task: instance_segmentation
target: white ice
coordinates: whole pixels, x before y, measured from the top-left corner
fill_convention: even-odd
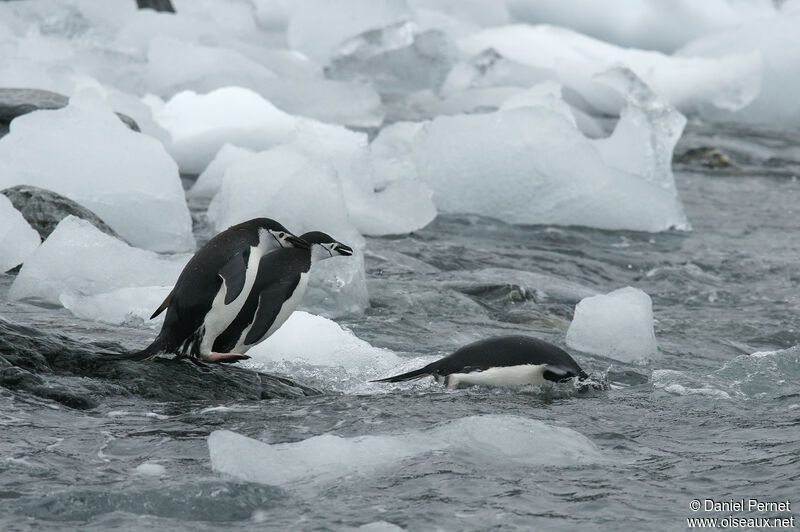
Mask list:
[[[142,475],[158,477],[162,477],[167,474],[167,470],[165,466],[152,462],[144,462],[135,468],[135,472]]]
[[[755,98],[746,107],[727,113],[714,108],[706,110],[705,115],[714,120],[742,122],[800,128],[800,70],[800,34],[797,30],[800,25],[800,2],[796,1],[781,4],[780,12],[774,17],[748,20],[737,27],[701,37],[680,49],[676,55],[682,58],[708,58],[712,60],[731,54],[755,53],[760,58],[760,90]]]
[[[100,231],[88,222],[73,216],[66,216],[51,234],[26,261],[7,294],[10,300],[28,298],[59,305],[61,294],[76,294],[86,296],[102,294],[129,287],[172,286],[188,259],[188,255],[177,255],[166,258],[150,251],[131,247],[123,242]],[[96,308],[84,311],[91,317],[98,316],[107,303],[107,297],[94,300],[77,300],[68,298],[77,308],[92,301],[97,304]],[[118,313],[131,302],[129,293],[121,293],[126,299],[113,311]]]
[[[250,149],[240,147],[226,142],[216,154],[214,158],[199,176],[192,187],[188,192],[189,196],[197,198],[211,198],[219,192],[225,171],[234,163],[239,160],[249,157],[257,153]]]
[[[654,322],[651,298],[641,290],[629,286],[606,294],[589,297],[582,300],[576,305],[573,319],[566,334],[567,347],[607,357],[624,362],[639,362],[651,360],[659,353],[654,330]]]
[[[518,416],[504,415],[483,415],[463,418],[437,425],[430,429],[396,434],[382,434],[348,437],[325,434],[298,442],[269,444],[226,430],[214,431],[207,440],[213,470],[246,481],[289,487],[321,487],[345,479],[356,479],[390,473],[407,465],[416,457],[436,452],[439,460],[449,460],[460,463],[467,462],[482,470],[491,471],[539,467],[566,467],[603,461],[604,457],[590,440],[577,431]],[[425,458],[416,458],[417,463]]]
[[[297,119],[278,109],[268,101],[251,90],[239,87],[226,87],[217,89],[205,94],[198,94],[192,91],[180,92],[165,103],[152,98],[148,100],[152,107],[155,120],[170,133],[172,140],[170,150],[182,172],[198,174],[212,161],[221,147],[228,143],[255,150],[262,150],[285,142],[293,137]]]
[[[576,126],[574,116],[566,114],[563,105],[553,106],[544,99],[526,105],[492,113],[439,117],[424,126],[412,141],[412,155],[419,177],[432,187],[437,208],[446,212],[475,213],[518,224],[546,224],[579,225],[610,229],[657,231],[673,228],[689,228],[675,185],[670,165],[673,150],[686,120],[665,102],[653,94],[628,71],[619,70],[606,74],[608,86],[628,88],[632,94],[610,139],[588,139]],[[632,141],[636,148],[627,152],[622,145]]]
[[[265,371],[290,374],[297,378],[313,379],[335,389],[349,389],[360,387],[365,381],[382,376],[403,361],[390,350],[374,347],[330,319],[302,311],[296,311],[272,336],[248,351],[251,360],[245,364]]]
[[[46,188],[70,198],[90,209],[125,239],[134,245],[158,251],[190,251],[195,245],[189,212],[175,163],[166,152],[162,144],[149,136],[134,132],[124,125],[95,91],[87,90],[73,97],[67,107],[52,111],[38,111],[21,116],[12,121],[10,133],[0,139],[0,188],[25,184]]]
[[[161,304],[172,290],[172,286],[135,286],[121,288],[107,292],[90,295],[82,295],[74,291],[68,291],[60,294],[59,299],[60,303],[77,317],[117,325],[156,328],[162,324],[165,312],[151,321],[150,317],[155,309]]]
[[[667,2],[640,2],[636,0],[612,0],[600,3],[590,0],[508,0],[507,5],[512,17],[518,21],[533,24],[550,24],[566,27],[620,46],[655,50],[670,53],[694,38],[726,28],[735,27],[756,18],[772,16],[776,10],[773,0],[705,0],[701,2],[690,0],[671,0]]]
[[[23,263],[36,249],[41,241],[39,234],[29,225],[20,212],[15,209],[10,200],[4,195],[0,194],[0,274]]]

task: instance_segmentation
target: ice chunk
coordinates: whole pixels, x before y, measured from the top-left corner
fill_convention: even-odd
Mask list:
[[[713,58],[667,56],[661,53],[622,48],[561,28],[545,26],[512,25],[486,29],[462,40],[459,44],[464,52],[478,54],[490,48],[508,59],[537,68],[554,71],[561,83],[577,91],[600,112],[614,114],[615,110],[592,77],[614,66],[622,65],[630,69],[660,96],[682,111],[692,111],[709,107],[732,110],[744,107],[758,94],[761,60],[757,53],[733,53]]]
[[[78,317],[112,324],[139,327],[160,327],[164,318],[164,313],[150,321],[150,317],[155,309],[161,304],[172,290],[172,286],[138,286],[122,288],[108,292],[91,295],[83,295],[71,291],[62,293],[59,297],[60,303]]]
[[[399,357],[389,350],[373,347],[333,321],[329,319],[302,311],[295,311],[281,328],[266,340],[248,351],[252,363],[271,364],[279,362],[298,362],[318,366],[340,366],[360,372],[368,367],[373,369],[377,366],[381,369],[394,366],[400,362]]]
[[[574,119],[561,107],[554,110],[547,106],[523,107],[485,114],[439,117],[424,126],[414,139],[412,152],[419,177],[432,187],[437,208],[446,212],[468,212],[499,218],[510,223],[580,225],[609,229],[659,231],[674,227],[689,228],[675,188],[669,162],[683,118],[661,100],[647,93],[629,102],[630,111],[618,122],[619,140],[589,140],[576,128]],[[643,135],[636,142],[646,153],[626,156],[611,149],[630,137],[631,130]]]
[[[508,9],[514,19],[533,24],[550,24],[567,27],[608,42],[627,47],[659,50],[668,54],[692,39],[724,28],[735,27],[755,18],[770,16],[776,12],[773,0],[756,0],[744,2],[725,0],[708,0],[701,2],[686,0],[675,0],[668,2],[639,2],[627,0],[614,0],[600,4],[589,0],[508,0]]]
[[[39,235],[36,230],[31,227],[19,211],[15,209],[8,198],[0,193],[0,274],[22,263],[34,252],[41,242]]]
[[[200,174],[226,142],[245,148],[262,150],[289,140],[294,135],[297,119],[280,110],[252,90],[239,87],[224,87],[202,95],[188,90],[177,94],[162,106],[151,100],[156,121],[170,133],[172,140],[171,152],[183,172]]]
[[[442,13],[480,27],[504,25],[510,22],[509,13],[504,2],[487,2],[483,0],[409,0],[409,6],[416,10],[419,17],[419,11],[424,10]]]
[[[574,316],[566,335],[566,342],[568,347],[618,360],[623,362],[646,361],[656,356],[658,351],[653,324],[652,301],[646,293],[633,287],[627,287],[606,294],[589,297],[582,300],[576,305]]]
[[[800,76],[800,34],[796,31],[800,23],[800,3],[788,2],[782,5],[780,14],[774,17],[748,21],[735,28],[699,38],[679,50],[675,55],[683,59],[705,58],[713,60],[735,54],[755,53],[761,58],[760,79],[760,90],[755,98],[744,108],[717,109],[709,108],[702,110],[705,115],[713,119],[772,125],[778,124],[796,129],[800,124]]]
[[[478,468],[493,471],[535,466],[567,466],[602,461],[603,457],[594,444],[583,435],[569,428],[551,426],[541,421],[510,415],[488,415],[468,417],[441,424],[430,430],[409,432],[395,435],[371,435],[346,438],[330,434],[325,434],[294,443],[267,444],[227,430],[217,430],[209,436],[208,445],[213,470],[247,481],[284,486],[322,486],[346,477],[361,477],[378,475],[398,468],[413,457],[436,451],[445,450],[438,458],[462,463],[466,461]]]
[[[219,191],[225,171],[234,163],[239,160],[255,155],[254,151],[246,148],[242,148],[229,143],[225,143],[211,162],[199,176],[195,183],[189,191],[190,196],[198,198],[211,198]]]
[[[414,136],[423,128],[424,122],[398,122],[383,128],[374,140],[369,144],[369,156],[374,178],[374,187],[384,188],[391,182],[403,179],[417,179],[416,167],[411,156]]]
[[[12,300],[30,298],[53,304],[60,304],[60,295],[65,294],[96,295],[127,287],[172,286],[189,257],[185,254],[165,259],[151,251],[134,248],[100,231],[88,222],[70,215],[64,218],[52,233],[27,260],[11,287],[7,296]]]
[[[186,251],[194,249],[191,220],[176,165],[157,140],[131,130],[122,123],[107,104],[93,91],[82,91],[72,98],[68,106],[60,110],[34,112],[19,117],[12,122],[11,132],[0,140],[0,189],[21,184],[31,185],[52,190],[77,202],[93,211],[121,236],[134,245],[158,251]]]
[[[326,71],[329,78],[369,82],[382,95],[396,95],[422,90],[438,91],[458,56],[458,51],[452,41],[442,32],[438,30],[420,31],[415,23],[405,22],[383,28],[369,31],[348,40],[339,47]]]
[[[287,36],[288,41],[291,48],[302,52],[320,64],[326,64],[334,49],[347,39],[371,29],[381,28],[398,22],[410,19],[412,14],[403,0],[297,0],[291,5]]]
[[[165,466],[152,462],[144,462],[135,468],[136,473],[143,475],[150,476],[162,477],[166,475],[167,471]]]

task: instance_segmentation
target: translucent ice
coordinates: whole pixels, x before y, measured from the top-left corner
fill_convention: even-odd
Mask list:
[[[594,296],[583,299],[576,306],[574,316],[566,335],[566,344],[571,348],[608,357],[624,362],[648,360],[656,356],[658,351],[653,324],[652,301],[646,293],[633,287],[626,287],[607,294]]]
[[[225,143],[202,173],[198,177],[195,183],[189,191],[189,195],[193,197],[207,198],[211,198],[219,191],[225,171],[236,161],[246,158],[255,154],[256,152],[246,148],[242,148],[229,143]]]
[[[19,117],[12,122],[11,132],[0,140],[0,189],[24,183],[48,189],[73,199],[93,211],[121,236],[134,245],[158,251],[191,251],[195,244],[191,229],[191,220],[175,163],[157,140],[131,130],[123,124],[106,103],[93,91],[84,91],[71,99],[68,106],[60,110],[34,112]]]
[[[602,461],[603,457],[593,443],[583,435],[571,429],[549,425],[541,421],[511,415],[487,415],[463,418],[440,424],[430,430],[398,434],[357,436],[348,438],[327,434],[292,443],[267,444],[227,430],[218,430],[209,435],[208,444],[212,468],[216,471],[250,482],[297,487],[320,487],[346,477],[365,477],[378,475],[397,469],[414,457],[436,451],[444,451],[437,459],[471,463],[481,469],[491,470],[538,466],[567,466]]]
[[[204,170],[224,144],[231,143],[241,147],[253,149],[265,149],[286,141],[293,136],[297,119],[280,110],[252,90],[239,87],[225,87],[203,94],[187,91],[179,93],[162,105],[154,102],[154,119],[171,134],[172,140],[171,152],[183,172],[198,174]]]
[[[541,105],[514,108],[493,113],[440,117],[425,125],[414,138],[412,152],[419,177],[432,187],[437,208],[446,212],[468,212],[499,218],[509,223],[580,225],[602,228],[659,231],[673,227],[687,228],[688,224],[676,191],[669,163],[674,145],[684,125],[683,117],[623,71],[613,81],[640,91],[629,98],[627,107],[610,139],[590,140],[576,127],[574,117],[566,114],[563,106]],[[619,148],[622,142],[634,141],[640,148],[630,153]]]
[[[347,39],[368,30],[384,27],[411,18],[411,13],[404,0],[297,0],[291,5],[287,36],[290,47],[300,51],[321,64],[326,64],[334,49]]]
[[[758,93],[761,60],[756,53],[731,53],[712,58],[700,57],[674,57],[655,52],[622,48],[561,28],[546,26],[511,25],[502,27],[485,29],[460,41],[461,48],[468,53],[477,54],[490,48],[508,59],[530,66],[555,72],[559,82],[575,90],[599,111],[609,113],[616,112],[592,77],[612,67],[621,65],[630,69],[656,93],[682,111],[690,111],[710,107],[734,111],[748,104]]]
[[[22,263],[34,252],[41,242],[39,235],[13,206],[6,196],[0,194],[0,274]]]
[[[126,287],[172,286],[189,257],[184,255],[166,259],[153,252],[132,247],[113,237],[101,232],[88,222],[73,216],[68,216],[61,221],[53,232],[27,260],[11,287],[8,296],[12,300],[28,298],[59,305],[61,294],[93,295],[106,293]],[[95,302],[98,306],[105,303],[100,300]],[[73,303],[76,309],[80,303]]]

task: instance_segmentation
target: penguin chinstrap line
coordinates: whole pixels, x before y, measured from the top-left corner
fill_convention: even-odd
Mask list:
[[[248,358],[243,352],[271,334],[284,322],[299,303],[305,289],[311,264],[317,260],[337,255],[351,255],[353,250],[328,236],[326,242],[309,242],[292,234],[276,221],[265,218],[257,218],[231,227],[212,238],[187,263],[170,294],[153,314],[151,320],[166,309],[166,316],[160,332],[152,343],[142,351],[110,356],[117,359],[147,360],[162,354],[171,353],[197,361],[212,362],[234,362]]]
[[[500,336],[482,340],[466,345],[453,353],[420,369],[371,382],[401,382],[432,376],[438,383],[454,389],[476,385],[507,387],[530,385],[541,385],[547,382],[564,382],[576,378],[582,382],[590,377],[567,352],[556,346],[542,340],[525,336]]]

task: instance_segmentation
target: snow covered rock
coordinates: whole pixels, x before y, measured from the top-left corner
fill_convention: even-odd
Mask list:
[[[172,286],[189,257],[185,254],[165,259],[151,251],[134,248],[100,231],[88,222],[73,216],[66,216],[53,232],[26,261],[8,293],[9,300],[32,299],[47,303],[59,305],[61,294],[97,295],[128,287]]]
[[[624,362],[647,361],[656,356],[658,351],[653,322],[652,301],[646,293],[636,288],[627,287],[606,294],[589,297],[582,300],[576,305],[574,316],[566,335],[566,343],[571,348],[615,359]]]
[[[132,131],[122,124],[106,103],[94,91],[83,91],[71,99],[68,106],[60,110],[34,112],[17,118],[12,123],[11,132],[0,140],[0,188],[23,184],[45,188],[63,195],[92,210],[120,235],[134,245],[158,251],[190,251],[195,246],[190,217],[175,163],[157,140]]]
[[[21,214],[4,195],[0,194],[0,274],[24,262],[36,249],[41,241],[38,233],[28,223]]]

